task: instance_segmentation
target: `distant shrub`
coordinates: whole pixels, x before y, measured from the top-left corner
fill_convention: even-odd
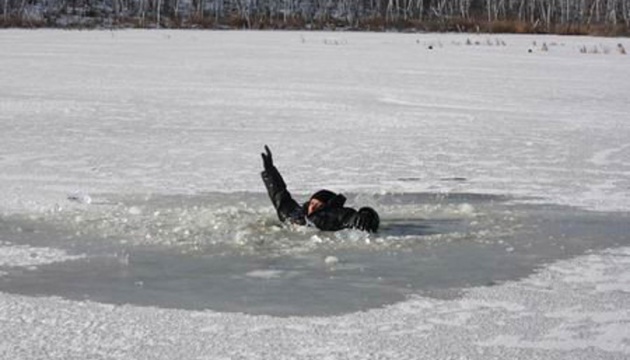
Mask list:
[[[0,28],[39,28],[47,26],[47,22],[45,18],[31,17],[27,17],[23,16],[19,17],[15,16],[0,16]]]
[[[588,35],[589,31],[588,27],[580,24],[563,24],[559,25],[555,25],[553,32],[562,35]]]

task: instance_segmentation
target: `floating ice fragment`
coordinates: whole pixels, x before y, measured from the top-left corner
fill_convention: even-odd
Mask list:
[[[80,192],[75,192],[75,193],[68,195],[67,198],[68,200],[73,201],[84,204],[91,204],[92,200],[90,196],[87,194]]]
[[[460,205],[459,204],[458,210],[460,213],[465,214],[473,214],[475,210],[473,206],[467,203],[465,203]]]
[[[245,275],[249,277],[267,279],[280,278],[284,272],[280,270],[264,269],[260,269],[258,270],[254,270],[247,273]]]
[[[326,256],[326,257],[324,260],[325,264],[330,265],[335,265],[339,263],[339,259],[337,257],[328,255],[330,256]]]
[[[128,209],[128,213],[132,215],[139,215],[143,212],[142,211],[139,207],[135,206],[133,206]]]
[[[123,265],[129,265],[129,253],[123,251],[122,253],[117,254],[118,262]]]

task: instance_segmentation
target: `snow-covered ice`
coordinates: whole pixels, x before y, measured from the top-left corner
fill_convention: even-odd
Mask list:
[[[184,357],[190,359],[384,359],[626,359],[630,354],[629,331],[630,248],[621,248],[561,262],[524,281],[495,287],[471,289],[462,299],[445,301],[426,298],[416,298],[382,309],[325,318],[277,318],[205,311],[197,312],[125,305],[117,306],[84,301],[70,301],[57,298],[36,298],[5,294],[0,297],[0,314],[1,356],[8,359],[170,359]],[[612,287],[607,289],[597,288],[600,282]],[[589,274],[588,279],[579,279],[585,274]]]
[[[30,32],[2,31],[0,115],[3,124],[1,160],[4,207],[20,209],[46,208],[73,192],[180,192],[260,190],[258,153],[265,142],[272,147],[279,167],[295,191],[309,192],[324,186],[346,191],[471,191],[534,196],[561,203],[601,209],[627,210],[629,202],[628,89],[628,57],[614,53],[580,54],[579,47],[603,44],[613,49],[622,39],[567,37],[390,34],[156,31],[78,32],[56,31]],[[533,42],[550,44],[550,51],[527,53]],[[507,46],[488,46],[485,40],[500,37]],[[465,46],[466,39],[479,40],[480,45]],[[442,43],[427,51],[426,43]],[[325,40],[341,39],[336,46]],[[468,181],[443,181],[460,177]]]
[[[130,359],[310,358],[621,359],[630,357],[630,269],[627,227],[630,208],[630,100],[630,58],[610,50],[626,39],[579,37],[449,34],[387,34],[288,32],[119,31],[0,31],[0,212],[0,358],[15,359]],[[239,270],[245,282],[303,281],[301,266],[338,277],[363,269],[364,263],[352,261],[358,249],[373,257],[398,252],[417,254],[418,228],[425,229],[427,216],[436,234],[423,234],[422,248],[439,248],[448,239],[448,249],[493,249],[480,255],[484,265],[521,275],[502,278],[508,282],[487,286],[470,274],[470,286],[454,297],[436,298],[409,291],[405,301],[383,301],[387,306],[332,316],[269,316],[148,306],[141,301],[129,305],[46,292],[35,296],[16,295],[31,282],[78,275],[70,270],[129,276],[140,248],[167,252],[167,256],[145,257],[146,264],[189,256],[202,262],[208,249],[225,251],[227,264],[236,254],[250,260],[265,249],[265,260]],[[270,144],[277,165],[298,197],[323,187],[350,193],[353,201],[381,207],[387,228],[378,237],[349,232],[333,235],[276,226],[259,177],[262,144]],[[281,261],[287,252],[298,267],[264,266]],[[151,282],[136,279],[130,286],[153,291]],[[579,52],[582,47],[602,49],[596,54]],[[534,214],[550,215],[547,219],[531,220]],[[413,218],[413,227],[399,220]],[[526,263],[527,272],[513,270]]]

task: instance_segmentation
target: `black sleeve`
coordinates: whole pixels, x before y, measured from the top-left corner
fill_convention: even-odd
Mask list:
[[[344,207],[330,207],[317,212],[308,218],[318,229],[325,231],[335,231],[348,228],[354,228],[355,220],[357,216],[357,213],[355,209]]]
[[[274,165],[261,173],[262,178],[272,203],[276,210],[279,218],[282,222],[288,220],[293,223],[303,225],[305,224],[305,220],[302,208],[292,197],[286,188],[286,185],[282,177]]]
[[[355,209],[344,207],[329,207],[316,212],[308,218],[318,229],[325,231],[335,231],[343,229],[355,229],[374,233],[378,231],[380,220],[378,214],[371,208],[366,207],[362,208],[357,211]]]

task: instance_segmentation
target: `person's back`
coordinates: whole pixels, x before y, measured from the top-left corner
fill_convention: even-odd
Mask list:
[[[301,225],[313,226],[325,231],[335,231],[350,228],[371,232],[377,232],[380,221],[378,214],[372,208],[366,207],[360,208],[358,212],[354,208],[345,207],[346,198],[341,194],[337,194],[329,190],[321,190],[312,195],[306,203],[299,205],[291,196],[281,175],[273,163],[272,156],[269,148],[265,146],[266,153],[261,154],[263,160],[264,170],[261,175],[271,200],[277,212],[280,221]]]

